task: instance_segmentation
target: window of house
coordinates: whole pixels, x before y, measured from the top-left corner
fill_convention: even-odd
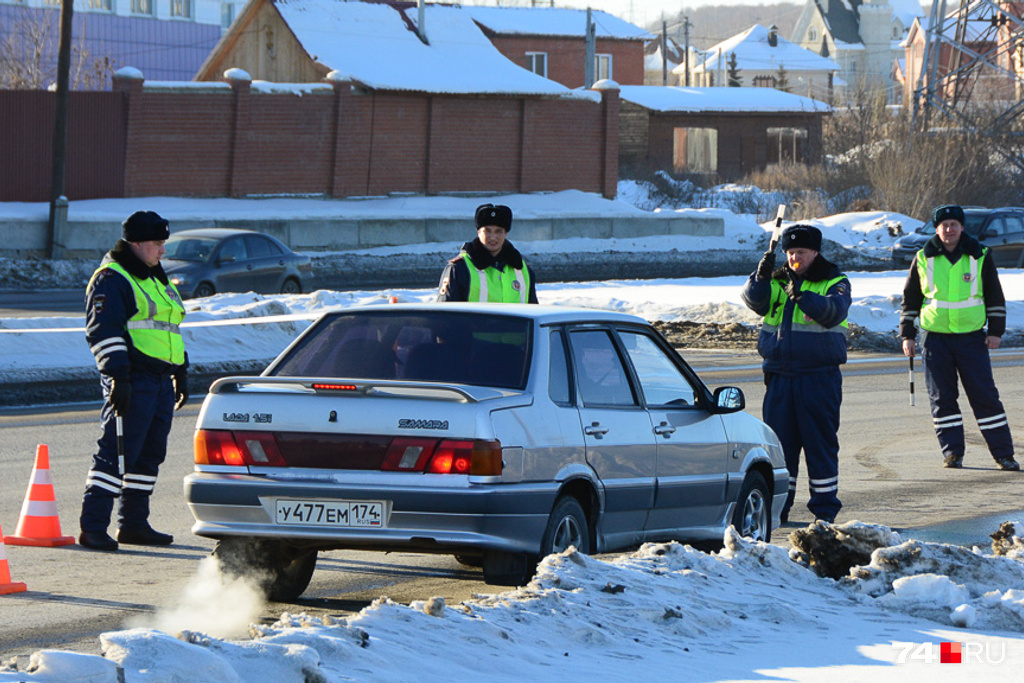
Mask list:
[[[88,8],[92,10],[106,11],[109,12],[113,10],[113,0],[88,0]]]
[[[718,154],[718,130],[713,128],[674,128],[674,137],[673,164],[675,172],[686,173],[693,173],[712,174],[717,172]]]
[[[809,40],[812,41],[816,41],[818,38],[818,34],[817,29],[812,27],[809,31]]]
[[[192,0],[170,0],[170,13],[171,17],[184,18],[193,18],[193,13]]]
[[[547,53],[543,52],[529,52],[525,53],[526,65],[527,70],[544,77],[547,77]]]
[[[613,79],[613,62],[611,54],[595,54],[595,74],[594,72],[595,81],[603,79]]]
[[[774,88],[776,83],[776,78],[772,75],[758,75],[753,78],[753,87],[761,87]]]
[[[131,0],[131,13],[138,15],[146,15],[151,16],[154,14],[155,4],[155,0]]]
[[[767,160],[769,164],[785,162],[797,162],[802,163],[806,157],[806,149],[808,138],[808,132],[806,128],[775,127],[768,127],[767,132],[768,143],[767,148]]]
[[[228,28],[234,20],[236,15],[236,7],[235,3],[227,2],[223,2],[221,5],[221,22],[222,28]]]

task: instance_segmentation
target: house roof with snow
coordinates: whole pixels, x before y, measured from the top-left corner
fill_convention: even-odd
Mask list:
[[[925,16],[924,10],[918,0],[888,0],[894,18],[898,19],[902,24],[905,30],[909,30],[915,20]]]
[[[709,48],[705,53],[706,59],[693,70],[697,72],[718,70],[720,58],[722,69],[726,66],[731,54],[736,54],[737,65],[740,70],[765,71],[777,71],[781,65],[789,72],[812,71],[824,72],[831,71],[839,71],[840,67],[836,62],[797,45],[780,36],[776,36],[776,46],[769,44],[769,29],[757,23],[749,29]]]
[[[484,29],[500,35],[512,35],[586,38],[586,10],[559,8],[548,8],[462,6],[462,8]],[[595,35],[599,38],[637,40],[651,40],[654,36],[649,32],[604,11],[592,10],[591,16],[595,26]]]
[[[416,6],[327,0],[261,0],[276,11],[308,57],[334,80],[348,80],[370,89],[455,94],[498,94],[550,96],[599,100],[599,94],[591,91],[574,90],[524,69],[503,56],[484,34],[468,12],[457,6],[426,5],[424,18],[426,42],[420,40],[416,30],[418,14]],[[218,46],[218,50],[232,39],[230,30]],[[245,10],[254,13],[255,0]]]
[[[697,113],[828,113],[832,111],[831,105],[812,99],[770,88],[752,87],[680,87],[625,85],[620,87],[621,99],[653,111],[664,112]]]

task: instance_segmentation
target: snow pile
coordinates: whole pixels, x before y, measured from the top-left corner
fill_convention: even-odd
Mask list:
[[[743,680],[777,677],[797,681],[907,681],[906,656],[906,645],[953,639],[984,644],[990,654],[1003,647],[1002,659],[973,662],[971,673],[986,680],[1013,680],[1024,660],[1024,563],[1018,558],[937,544],[905,541],[886,527],[851,522],[837,527],[819,524],[804,530],[803,538],[834,537],[851,557],[870,552],[870,561],[839,581],[823,578],[778,546],[747,541],[728,530],[722,551],[711,555],[677,543],[645,544],[635,552],[601,559],[582,555],[572,549],[544,558],[533,581],[525,587],[448,606],[438,597],[403,605],[382,597],[353,617],[337,618],[284,613],[273,625],[250,625],[251,640],[229,641],[186,629],[175,634],[141,628],[102,634],[103,658],[48,650],[37,652],[23,671],[0,668],[0,681],[116,681],[118,665],[126,681],[343,681],[415,680],[419,681],[626,680],[642,666],[645,677],[678,680],[681,669],[689,680]],[[1008,523],[999,547],[1021,548],[1020,524]],[[929,669],[928,681],[958,680],[966,672]],[[940,630],[940,625],[1006,630],[1004,634]],[[799,642],[799,659],[791,650]]]

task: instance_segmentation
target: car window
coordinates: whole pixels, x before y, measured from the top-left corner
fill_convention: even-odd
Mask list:
[[[1009,235],[1024,233],[1024,220],[1017,216],[1005,216],[1006,226],[1006,234]]]
[[[573,362],[581,398],[585,406],[634,406],[638,404],[621,359],[609,332],[605,330],[573,330],[570,335],[570,342],[573,354]]]
[[[993,219],[985,228],[985,234],[983,237],[987,236],[998,237],[1003,236],[1006,232],[1006,227],[1004,218],[1000,216]]]
[[[247,256],[247,252],[245,244],[241,237],[235,237],[224,242],[218,257],[221,261],[228,260],[232,258],[236,261],[246,260]]]
[[[199,262],[206,261],[217,245],[216,240],[205,238],[180,238],[176,239],[172,236],[165,244],[166,251],[165,259]]]
[[[272,242],[261,236],[254,236],[250,235],[245,237],[246,247],[250,258],[263,258],[275,255],[271,249]]]
[[[266,372],[272,376],[335,378],[390,379],[455,383],[515,389],[524,389],[528,377],[530,350],[530,320],[502,315],[439,313],[380,313],[376,312],[333,314],[319,320],[306,335]]]
[[[562,333],[558,330],[550,331],[549,396],[554,403],[562,405],[570,405],[572,400],[569,378],[569,373],[565,346]]]
[[[648,335],[620,330],[619,334],[638,378],[647,406],[676,407],[692,406],[696,404],[696,391],[667,353]]]
[[[973,237],[978,237],[981,229],[987,217],[988,213],[966,213],[965,216],[964,230]]]

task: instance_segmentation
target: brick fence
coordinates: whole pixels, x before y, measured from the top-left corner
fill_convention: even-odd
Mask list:
[[[598,99],[500,95],[450,95],[362,91],[345,81],[287,86],[253,83],[246,78],[220,83],[145,83],[142,78],[117,75],[111,92],[71,93],[67,193],[70,200],[109,197],[157,196],[232,197],[271,195],[377,196],[392,193],[515,193],[575,189],[614,197],[618,170],[618,90],[601,90]],[[0,201],[36,202],[49,200],[51,140],[54,112],[53,93],[0,92],[0,115],[8,125],[0,126]]]

